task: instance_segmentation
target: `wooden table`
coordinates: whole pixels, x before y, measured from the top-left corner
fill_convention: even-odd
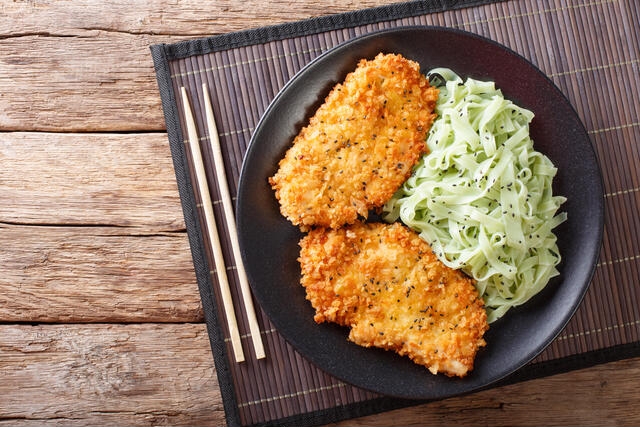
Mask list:
[[[153,45],[384,4],[383,0],[328,1],[292,0],[248,1],[222,0],[207,4],[158,0],[64,1],[4,1],[0,5],[0,397],[0,425],[224,425],[225,417],[194,273],[149,47]],[[346,425],[492,424],[497,425],[640,425],[640,357],[340,423]],[[115,45],[128,54],[116,54]]]

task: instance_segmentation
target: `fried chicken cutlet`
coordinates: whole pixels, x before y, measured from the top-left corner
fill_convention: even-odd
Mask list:
[[[407,356],[416,363],[425,366],[434,374],[441,372],[449,376],[463,377],[472,370],[476,353],[485,343],[483,336],[488,329],[487,316],[472,280],[462,273],[446,266],[437,259],[430,247],[418,234],[401,224],[359,223],[336,230],[313,229],[300,242],[301,250],[299,259],[302,273],[301,283],[306,290],[307,297],[316,311],[315,318],[316,323],[331,322],[350,327],[349,340],[366,347],[375,346]]]
[[[308,123],[294,139],[293,143],[279,164],[279,169],[269,181],[280,204],[281,214],[304,231],[313,226],[336,228],[352,223],[360,216],[366,218],[370,209],[382,206],[408,177],[414,165],[426,149],[426,136],[436,116],[434,110],[439,91],[430,85],[417,63],[395,54],[380,54],[372,60],[361,60],[355,71],[348,74],[344,82],[336,85]]]

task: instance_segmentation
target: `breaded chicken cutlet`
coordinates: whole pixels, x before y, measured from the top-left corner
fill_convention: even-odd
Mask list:
[[[355,343],[367,347],[373,346],[395,351],[412,359],[415,363],[426,366],[431,372],[462,377],[472,370],[476,353],[485,343],[483,336],[488,329],[486,313],[472,280],[462,273],[446,266],[438,260],[427,243],[403,224],[357,223],[337,230],[313,229],[300,242],[301,250],[299,259],[302,273],[301,284],[305,287],[307,297],[316,311],[315,322],[331,322],[350,327],[349,339]]]
[[[436,116],[434,110],[439,91],[430,85],[417,63],[395,54],[379,54],[374,60],[361,60],[355,71],[348,74],[344,82],[336,85],[310,120],[295,138],[291,147],[280,162],[278,171],[269,180],[280,204],[281,214],[304,231],[314,226],[337,228],[354,222],[359,216],[367,218],[369,210],[382,206],[408,177],[414,165],[426,149],[426,136]]]

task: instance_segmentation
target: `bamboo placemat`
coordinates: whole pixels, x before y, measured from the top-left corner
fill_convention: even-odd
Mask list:
[[[606,216],[603,243],[592,284],[575,316],[556,340],[531,363],[505,381],[518,381],[640,354],[640,142],[640,53],[640,6],[635,0],[518,0],[497,2],[485,1],[432,0],[405,3],[173,44],[152,46],[172,154],[204,310],[229,425],[315,425],[417,403],[389,398],[347,385],[312,366],[283,340],[261,311],[258,315],[268,358],[260,360],[253,359],[246,317],[238,316],[248,361],[240,364],[234,362],[222,311],[210,248],[201,231],[204,225],[200,202],[195,191],[191,159],[185,146],[187,135],[179,94],[181,85],[189,92],[201,142],[208,141],[201,83],[206,82],[210,89],[230,190],[235,197],[244,152],[259,118],[279,90],[297,71],[320,54],[346,40],[375,30],[408,25],[436,25],[463,29],[500,42],[527,58],[547,74],[570,100],[587,129],[603,172]],[[234,301],[239,305],[240,295],[228,235],[221,236]],[[212,154],[205,148],[204,156],[217,219],[223,217],[213,171]]]

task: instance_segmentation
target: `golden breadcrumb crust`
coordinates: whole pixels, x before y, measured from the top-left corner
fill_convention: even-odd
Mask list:
[[[462,273],[446,266],[436,258],[429,245],[410,229],[400,224],[358,223],[337,230],[317,229],[310,231],[300,242],[301,285],[305,287],[307,297],[316,311],[315,322],[334,322],[351,328],[349,340],[366,347],[373,346],[395,351],[426,367],[434,374],[441,372],[450,376],[464,376],[473,369],[474,359],[479,348],[485,345],[483,335],[489,328],[485,311],[472,280]]]
[[[282,214],[304,231],[314,226],[337,228],[352,223],[360,216],[366,218],[370,209],[382,206],[408,177],[414,165],[426,149],[426,136],[436,116],[433,112],[439,91],[430,85],[417,63],[395,54],[379,54],[374,60],[360,60],[355,71],[348,74],[344,82],[336,85],[310,120],[295,138],[292,145],[279,164],[279,169],[269,181],[280,204]]]

